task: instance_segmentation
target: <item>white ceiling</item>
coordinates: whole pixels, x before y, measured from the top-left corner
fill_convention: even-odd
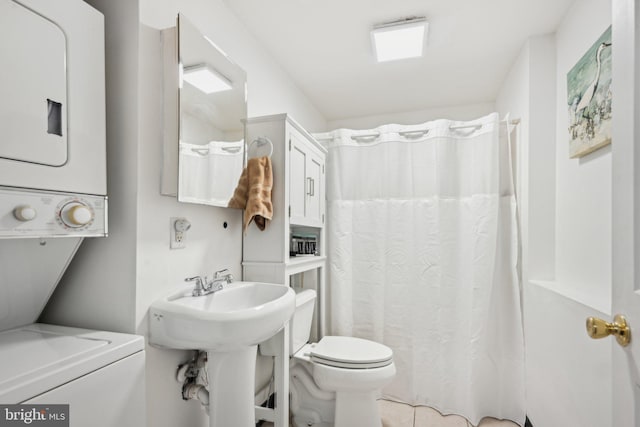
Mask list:
[[[331,120],[441,107],[493,102],[501,84],[528,36],[553,33],[574,0],[223,0],[289,74],[300,88],[327,119]],[[370,45],[370,29],[375,25],[409,16],[425,16],[429,22],[428,42],[423,58],[377,64]]]

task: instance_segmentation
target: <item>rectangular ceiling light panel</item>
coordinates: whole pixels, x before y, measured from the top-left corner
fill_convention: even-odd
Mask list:
[[[423,18],[402,21],[376,26],[372,31],[372,40],[376,54],[377,61],[382,62],[422,56],[425,42],[428,23]]]
[[[205,65],[197,65],[193,66],[185,67],[183,74],[183,79],[190,84],[207,94],[228,90],[232,89],[232,83],[226,78]]]

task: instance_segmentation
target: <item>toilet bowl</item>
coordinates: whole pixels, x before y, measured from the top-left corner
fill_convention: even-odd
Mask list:
[[[360,338],[335,336],[326,336],[317,343],[307,343],[310,333],[316,296],[315,290],[307,290],[296,294],[296,311],[290,322],[290,347],[291,357],[290,372],[291,412],[294,427],[382,427],[377,401],[379,391],[393,379],[395,372],[391,349],[381,344]],[[269,341],[260,345],[260,352],[265,355],[276,355],[275,341]]]

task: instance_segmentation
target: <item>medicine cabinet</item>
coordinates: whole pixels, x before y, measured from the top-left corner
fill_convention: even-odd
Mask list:
[[[247,114],[246,73],[187,19],[182,15],[178,15],[176,27],[163,30],[164,90],[164,159],[161,194],[179,197],[178,201],[216,206],[227,207],[245,164],[244,120]]]

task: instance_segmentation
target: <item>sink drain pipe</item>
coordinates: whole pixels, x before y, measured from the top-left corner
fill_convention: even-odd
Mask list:
[[[184,386],[183,388],[182,395],[184,400],[188,400],[195,399],[199,400],[203,406],[209,406],[209,392],[203,384],[198,384],[192,383]]]
[[[200,401],[203,406],[209,406],[209,392],[206,387],[206,385],[201,382],[201,370],[205,369],[207,360],[207,353],[203,351],[196,351],[192,360],[179,366],[177,371],[176,378],[178,382],[182,383],[182,400],[189,400],[196,399]],[[206,372],[205,370],[204,382],[206,383]]]

